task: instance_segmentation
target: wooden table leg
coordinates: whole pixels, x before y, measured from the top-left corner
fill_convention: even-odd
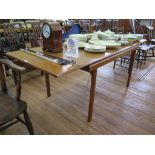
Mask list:
[[[50,85],[49,74],[47,73],[45,73],[45,77],[46,87],[47,93],[47,97],[50,97],[51,96]]]
[[[21,74],[22,73],[18,72],[17,78],[17,82],[16,95],[17,93],[16,97],[17,101],[19,101],[21,96]]]
[[[93,111],[94,99],[95,94],[96,82],[97,70],[98,69],[94,70],[91,72],[90,71],[91,77],[91,82],[90,95],[89,102],[88,117],[88,122],[91,122],[92,118]]]
[[[136,53],[136,51],[135,51],[131,53],[130,62],[128,73],[128,78],[127,82],[126,87],[129,87],[131,76],[134,62]]]

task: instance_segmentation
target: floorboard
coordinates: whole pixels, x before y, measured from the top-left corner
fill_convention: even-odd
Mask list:
[[[126,86],[127,74],[128,74],[126,69],[118,66],[113,71],[113,62],[100,68],[97,75],[97,81],[95,102],[94,109],[93,120],[91,123],[87,123],[87,116],[90,81],[90,76],[88,73],[81,71],[76,71],[66,75],[58,79],[50,76],[51,94],[52,96],[48,98],[46,96],[45,81],[44,76],[40,76],[40,71],[35,71],[22,75],[22,99],[28,103],[28,111],[34,126],[35,134],[42,135],[42,134],[61,135],[72,135],[76,134],[81,135],[89,135],[130,134],[155,134],[155,68],[152,68],[148,75],[140,81],[139,78],[146,73],[149,68],[155,65],[155,58],[148,58],[146,63],[141,69],[137,69],[134,66],[132,79],[130,87],[127,90]],[[10,135],[19,134],[28,134],[27,129],[21,124],[19,123],[1,133],[2,134]],[[8,78],[8,82],[9,92],[15,94],[15,87],[11,78]]]

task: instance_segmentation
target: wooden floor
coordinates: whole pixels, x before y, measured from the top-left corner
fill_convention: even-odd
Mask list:
[[[48,98],[46,96],[46,91],[45,87],[44,76],[40,76],[40,71],[34,71],[24,75],[22,81],[22,99],[28,102],[28,109],[34,128],[35,134],[54,134],[58,135],[67,134],[128,134],[155,134],[155,59],[149,57],[148,61],[151,63],[147,63],[140,69],[134,69],[131,84],[128,89],[125,87],[127,78],[127,70],[118,66],[113,70],[113,63],[107,65],[101,68],[98,72],[95,102],[93,120],[91,123],[87,123],[87,116],[88,104],[90,81],[90,77],[88,73],[81,71],[77,71],[64,76],[59,79],[50,76],[51,86],[51,90],[52,96]],[[27,129],[21,124],[19,123],[0,134],[28,134]],[[15,93],[15,88],[11,79],[10,78],[8,84],[11,92]],[[151,69],[150,73],[144,78],[146,79],[139,80],[140,77],[146,73],[146,72]]]

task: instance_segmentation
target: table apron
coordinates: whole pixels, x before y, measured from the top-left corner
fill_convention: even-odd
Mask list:
[[[105,59],[99,61],[93,64],[88,66],[88,71],[90,72],[104,65],[117,59],[118,58],[119,58],[126,55],[130,52],[133,52],[137,50],[138,46],[135,47],[131,48],[130,48],[124,51],[122,51],[113,55],[110,56]]]

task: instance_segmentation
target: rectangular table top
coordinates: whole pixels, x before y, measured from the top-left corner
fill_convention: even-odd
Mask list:
[[[19,50],[17,51],[12,52],[8,52],[6,55],[13,58],[32,66],[43,71],[52,75],[56,77],[58,77],[67,73],[75,70],[80,69],[87,66],[94,65],[99,62],[110,62],[110,58],[112,57],[117,58],[123,55],[126,55],[131,49],[131,51],[139,46],[140,43],[144,42],[144,40],[140,41],[128,46],[123,46],[113,49],[107,49],[105,53],[95,53],[87,52],[81,49],[79,49],[79,57],[77,60],[77,64],[73,65],[69,64],[70,65],[60,65],[56,63],[46,60],[36,56]],[[46,54],[60,58],[62,58],[66,59],[66,57],[63,52],[53,53],[46,52]],[[42,47],[36,47],[38,48],[33,48],[33,50],[43,52],[42,49]]]

